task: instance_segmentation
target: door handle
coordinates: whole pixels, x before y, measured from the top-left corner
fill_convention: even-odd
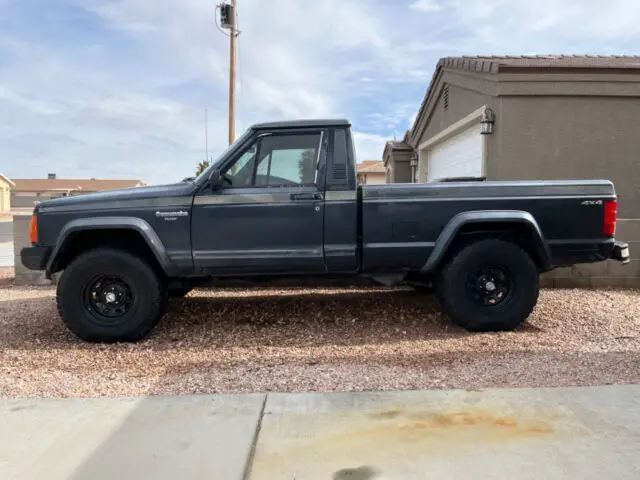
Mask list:
[[[314,193],[292,193],[290,196],[291,200],[300,201],[319,201],[323,200],[323,194],[318,192]]]

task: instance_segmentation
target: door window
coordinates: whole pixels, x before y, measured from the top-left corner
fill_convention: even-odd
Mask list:
[[[242,154],[224,173],[225,179],[230,186],[239,188],[252,186],[253,180],[253,173],[255,166],[255,159],[257,151],[257,142],[254,142],[251,146],[246,149]]]
[[[315,184],[318,159],[321,146],[322,134],[319,132],[310,134],[292,134],[272,135],[261,137],[244,152],[233,165],[226,170],[225,177],[231,187],[278,187],[311,185]]]
[[[318,157],[318,151],[320,147],[320,134],[305,134],[303,135],[275,135],[263,138],[260,147],[260,157],[257,170],[256,181],[256,186],[275,186],[308,185],[314,184]]]

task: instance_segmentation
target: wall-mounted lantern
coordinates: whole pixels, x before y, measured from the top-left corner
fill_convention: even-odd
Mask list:
[[[480,124],[481,126],[481,135],[488,135],[493,133],[493,129],[495,121],[495,115],[491,108],[486,108],[483,113]]]
[[[418,156],[416,152],[414,152],[411,157],[409,162],[411,169],[411,182],[416,184],[417,180],[417,168],[419,163],[418,160]]]

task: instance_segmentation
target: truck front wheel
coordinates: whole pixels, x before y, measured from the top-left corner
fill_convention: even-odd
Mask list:
[[[128,342],[137,341],[145,337],[157,323],[164,312],[167,299],[167,291],[154,269],[143,260],[125,251],[108,248],[98,248],[80,255],[68,265],[60,279],[57,289],[57,299],[58,309],[63,321],[70,330],[83,340],[91,342]]]
[[[535,264],[530,255],[516,244],[498,239],[484,239],[471,244],[460,250],[440,272],[436,288],[438,298],[445,313],[452,318],[455,323],[470,331],[489,331],[512,330],[526,320],[537,303],[539,291],[539,273]]]

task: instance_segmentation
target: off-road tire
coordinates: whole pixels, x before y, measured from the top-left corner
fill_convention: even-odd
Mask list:
[[[536,305],[539,293],[539,272],[531,256],[516,244],[499,239],[482,239],[461,249],[444,267],[439,273],[436,285],[437,296],[443,310],[455,323],[470,331],[482,332],[512,330],[527,319]],[[482,305],[475,301],[468,292],[467,285],[469,277],[484,265],[494,265],[509,271],[512,284],[509,295],[498,305]]]
[[[66,326],[82,340],[90,342],[133,342],[141,340],[154,328],[165,311],[167,302],[167,291],[159,276],[147,262],[125,251],[111,248],[97,248],[81,254],[67,266],[59,281],[57,288],[57,304],[60,315]],[[120,317],[106,320],[88,306],[86,300],[87,290],[96,278],[101,276],[112,276],[122,278],[130,288],[133,299],[131,308]]]
[[[189,294],[193,289],[191,288],[177,288],[173,289],[169,289],[168,294],[169,298],[182,298]]]

